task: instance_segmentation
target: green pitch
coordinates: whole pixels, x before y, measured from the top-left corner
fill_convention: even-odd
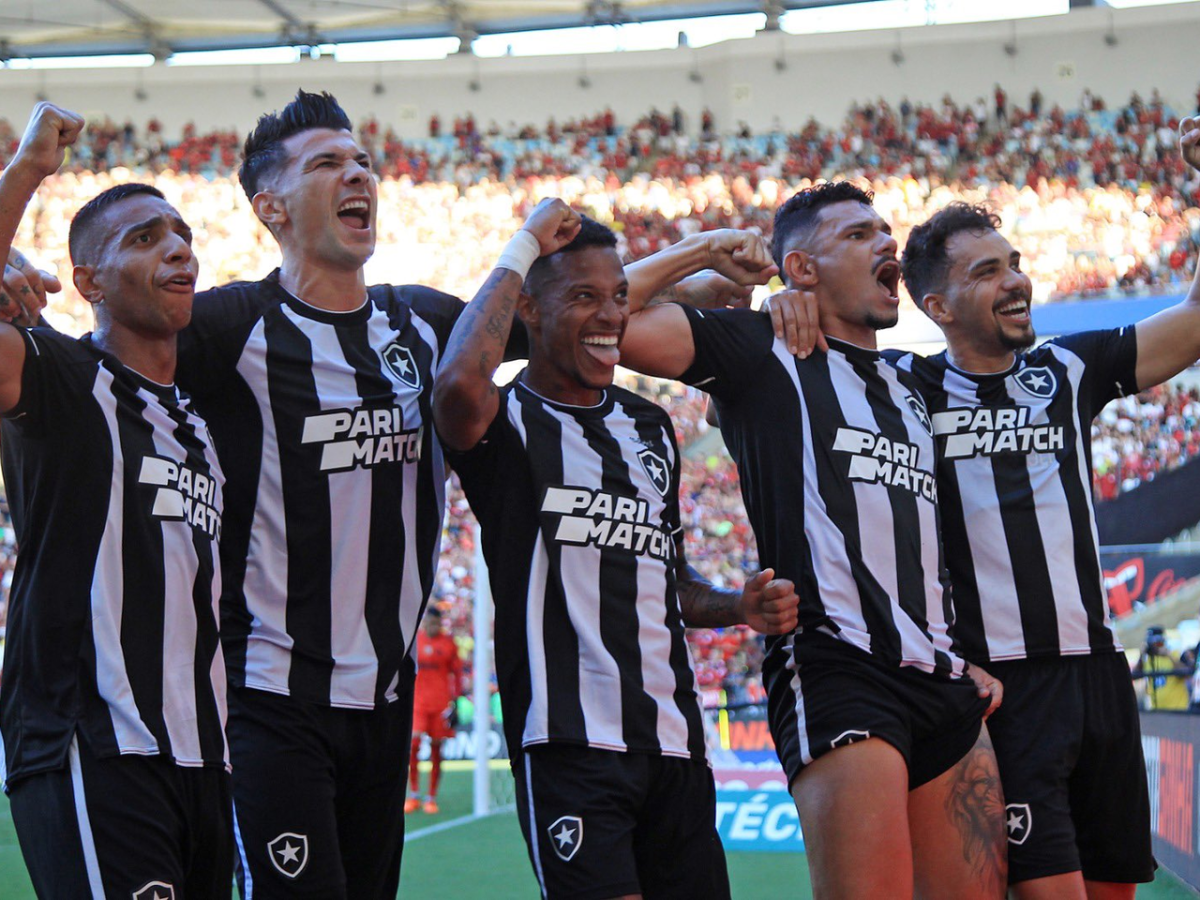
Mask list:
[[[408,900],[445,895],[460,900],[529,900],[539,895],[514,812],[508,811],[479,820],[470,820],[472,773],[457,766],[443,775],[439,814],[413,813],[407,819],[409,841],[405,855],[400,896]],[[729,853],[728,858],[734,900],[760,900],[765,897],[787,897],[799,900],[809,897],[807,867],[802,854],[762,853]],[[34,896],[23,864],[5,799],[0,801],[0,900],[33,900]],[[1198,896],[1161,869],[1157,880],[1137,892],[1140,900],[1192,900]]]

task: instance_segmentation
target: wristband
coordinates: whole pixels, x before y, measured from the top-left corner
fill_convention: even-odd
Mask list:
[[[496,264],[496,268],[506,268],[525,278],[533,264],[541,255],[540,245],[536,237],[526,230],[519,230],[509,241]]]

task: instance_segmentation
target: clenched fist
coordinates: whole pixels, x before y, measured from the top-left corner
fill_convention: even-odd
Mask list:
[[[12,164],[40,181],[56,172],[64,161],[66,148],[74,144],[85,125],[83,116],[48,102],[39,102],[34,108]]]

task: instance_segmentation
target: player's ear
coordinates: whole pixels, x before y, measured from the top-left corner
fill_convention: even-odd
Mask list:
[[[537,328],[540,324],[540,312],[536,302],[530,294],[522,290],[518,298],[516,312],[519,319],[526,325],[532,328]]]
[[[953,317],[945,294],[931,292],[926,294],[919,305],[926,315],[939,325],[945,325],[953,322]]]
[[[75,265],[72,271],[72,280],[79,294],[88,302],[94,306],[104,301],[103,291],[95,281],[95,268],[87,265]]]
[[[783,261],[783,274],[785,283],[792,288],[810,290],[817,286],[818,280],[817,265],[812,255],[803,250],[793,249],[786,254]]]
[[[264,190],[256,193],[251,202],[255,214],[267,227],[273,231],[280,225],[287,221],[287,213],[281,198],[277,196],[272,192]]]

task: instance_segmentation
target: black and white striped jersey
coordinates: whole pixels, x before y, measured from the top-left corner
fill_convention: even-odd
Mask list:
[[[228,766],[225,738],[225,671],[218,638],[218,600],[222,584],[216,545],[222,528],[223,476],[206,427],[177,389],[148,381],[93,344],[89,336],[76,341],[44,327],[22,332],[27,350],[20,400],[2,424],[3,474],[20,549],[9,602],[0,707],[6,781],[65,766],[73,735],[80,733],[96,756],[163,755],[183,766]]]
[[[508,739],[515,747],[564,742],[603,749],[705,759],[705,746],[700,708],[675,585],[675,536],[679,529],[679,463],[673,428],[664,410],[627,391],[610,387],[598,407],[566,406],[541,397],[518,381],[502,390],[500,409],[480,444],[466,453],[449,453],[480,527],[496,608],[496,661]]]
[[[910,354],[896,354],[897,365],[917,376],[941,450],[938,479],[945,544],[957,613],[956,636],[967,658],[980,662],[1094,653],[1120,649],[1111,625],[1099,558],[1092,494],[1091,421],[1109,401],[1135,390],[1136,339],[1133,328],[1088,332],[1058,338],[1017,356],[1011,369],[981,376],[955,369],[945,353],[926,359]]]
[[[681,379],[711,394],[718,407],[721,430],[737,466],[747,514],[755,532],[761,564],[795,583],[800,596],[800,627],[823,627],[888,664],[958,676],[964,669],[949,632],[954,618],[942,560],[932,433],[924,405],[909,374],[897,370],[877,352],[830,339],[830,350],[799,361],[774,337],[768,315],[743,310],[697,311],[685,307],[695,343],[695,362]],[[768,639],[773,652],[791,640]]]
[[[223,553],[225,585],[222,601],[222,633],[231,683],[337,707],[369,709],[395,699],[400,666],[413,642],[434,576],[444,509],[445,471],[442,450],[430,422],[432,377],[462,302],[426,287],[370,287],[365,305],[347,313],[330,312],[307,305],[279,286],[277,273],[260,282],[229,285],[197,296],[192,325],[181,334],[179,379],[209,423],[228,479]]]

